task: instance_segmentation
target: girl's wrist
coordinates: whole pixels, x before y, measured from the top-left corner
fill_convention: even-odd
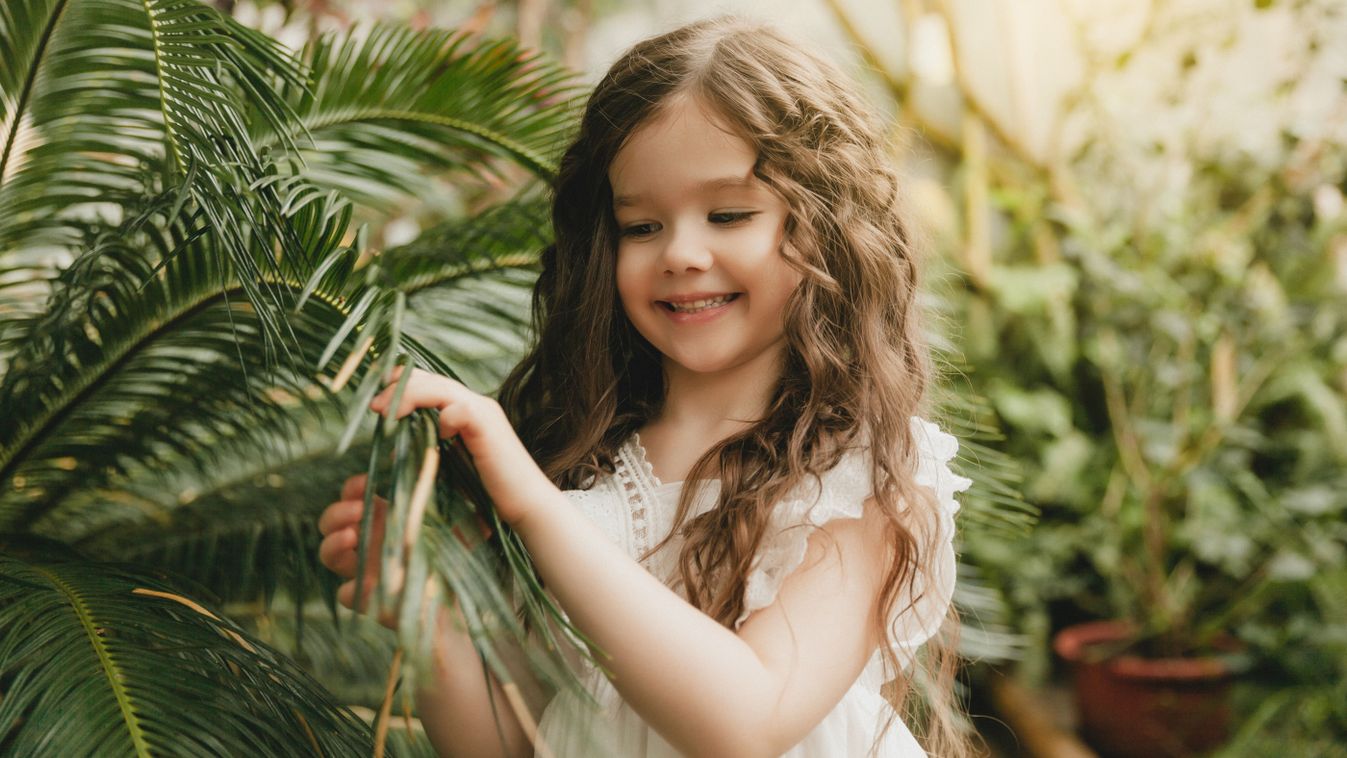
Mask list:
[[[548,481],[547,486],[539,497],[533,499],[530,507],[522,511],[519,516],[510,525],[526,544],[535,535],[546,528],[555,516],[569,507],[569,503],[562,491]]]

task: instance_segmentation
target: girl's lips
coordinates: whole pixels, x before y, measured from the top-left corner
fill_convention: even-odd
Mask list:
[[[714,319],[724,313],[740,299],[742,293],[735,293],[730,300],[720,305],[703,309],[699,311],[689,313],[674,311],[662,301],[658,302],[657,308],[672,321],[677,324],[690,324],[703,323]]]

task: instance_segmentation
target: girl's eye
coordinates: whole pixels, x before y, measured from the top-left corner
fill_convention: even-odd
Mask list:
[[[721,224],[733,224],[747,220],[756,214],[756,212],[717,212],[709,215],[708,218],[712,223]]]
[[[647,236],[655,231],[654,224],[638,224],[623,229],[621,233],[623,237],[636,237]]]

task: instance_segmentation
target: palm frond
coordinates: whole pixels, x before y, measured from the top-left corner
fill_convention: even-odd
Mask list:
[[[205,166],[201,175],[231,165],[262,165],[249,145],[243,110],[275,125],[290,120],[284,101],[265,85],[274,79],[302,83],[302,71],[273,41],[192,0],[14,0],[0,9],[0,40],[7,64],[0,73],[0,216],[0,251],[14,248],[23,231],[48,228],[57,220],[77,217],[83,206],[161,190],[155,175],[186,175],[193,160]],[[209,191],[208,181],[194,187],[199,194]]]
[[[105,297],[88,293],[51,312],[61,316],[24,331],[28,350],[0,386],[0,395],[26,425],[4,428],[0,453],[14,485],[0,503],[33,532],[75,544],[98,556],[119,556],[184,575],[229,600],[268,596],[281,586],[297,597],[310,597],[332,578],[315,562],[316,514],[337,495],[342,477],[365,467],[369,458],[363,441],[342,456],[335,451],[344,423],[321,385],[245,360],[261,351],[257,329],[248,327],[250,314],[228,303],[226,273],[210,267],[217,260],[204,239],[193,242],[150,279],[140,256],[116,251],[79,258],[86,265],[99,260],[114,289]],[[383,255],[390,275],[405,280],[416,298],[435,297],[435,306],[499,292],[527,294],[542,208],[536,198],[507,203],[476,217],[432,230],[419,242]],[[339,249],[299,319],[306,355],[317,356],[354,301],[366,296],[366,272],[349,266],[355,254]],[[425,331],[441,330],[431,346],[416,349],[427,357],[470,340],[504,361],[526,327],[522,310],[484,306],[482,314],[463,311],[463,321],[427,319]],[[343,216],[318,224],[333,208],[316,203],[309,206],[317,249],[334,250]],[[108,303],[82,317],[78,305],[87,301]],[[82,271],[86,286],[98,293],[96,271]],[[210,397],[184,389],[201,385],[210,376]],[[457,365],[473,366],[472,355]]]
[[[537,255],[550,241],[550,206],[535,186],[514,199],[484,210],[467,222],[450,222],[427,230],[415,242],[387,251],[380,259],[391,280],[397,281],[408,296],[408,306],[403,331],[444,363],[464,383],[486,393],[494,389],[528,347],[532,290],[537,274]]]
[[[4,83],[0,133],[0,267],[11,252],[33,245],[88,248],[87,240],[104,226],[122,223],[124,209],[138,198],[182,186],[196,212],[209,221],[220,249],[241,272],[242,295],[258,313],[258,324],[284,351],[285,322],[275,314],[289,305],[264,274],[277,274],[272,252],[278,246],[290,257],[304,254],[278,212],[279,200],[267,178],[275,170],[251,144],[246,115],[277,127],[294,119],[271,83],[304,81],[300,68],[274,41],[245,28],[196,0],[15,0],[0,17],[0,37],[15,45],[14,68]]]
[[[259,346],[266,343],[260,316],[241,296],[242,289],[215,241],[186,211],[162,224],[137,224],[163,210],[160,206],[99,239],[62,273],[63,281],[43,315],[10,328],[24,344],[0,384],[0,400],[9,412],[0,424],[0,480],[12,485],[0,496],[0,528],[21,529],[77,489],[102,486],[114,475],[125,474],[129,462],[187,461],[204,470],[231,440],[241,444],[291,428],[289,411],[270,398],[279,389],[289,397],[306,398],[314,389],[311,378],[275,366]],[[321,255],[334,248],[349,219],[339,204],[310,203],[288,219],[301,243]],[[295,320],[302,334],[323,335],[342,314],[329,307],[311,309]],[[158,269],[151,268],[145,248],[158,249],[166,262]],[[320,349],[318,336],[298,343],[299,351]],[[297,289],[282,279],[276,285]]]
[[[358,445],[341,457],[336,454],[336,438],[344,424],[335,412],[321,405],[317,413],[304,413],[295,420],[300,433],[292,437],[279,437],[243,452],[217,456],[217,464],[204,476],[189,465],[163,467],[163,471],[134,471],[113,486],[79,492],[32,526],[34,533],[61,539],[95,558],[117,558],[188,578],[224,602],[257,600],[269,603],[279,589],[292,598],[330,596],[337,579],[317,561],[317,519],[323,508],[337,498],[344,477],[363,468],[369,451]]]
[[[154,61],[142,54],[143,27],[127,4],[50,0],[15,0],[0,7],[0,100],[0,254],[16,248],[20,242],[70,245],[78,242],[79,229],[61,222],[76,217],[91,204],[106,202],[108,195],[143,188],[145,170],[162,155],[162,118],[154,81]]]
[[[951,383],[944,383],[933,392],[941,425],[960,440],[960,450],[953,467],[974,482],[960,497],[959,530],[962,535],[975,535],[980,539],[1012,540],[1026,535],[1038,520],[1038,509],[1025,501],[1018,487],[1021,477],[1019,463],[993,445],[1003,439],[987,400]],[[1012,627],[1010,608],[1003,590],[984,580],[978,567],[977,540],[962,541],[960,546],[969,549],[960,555],[954,599],[961,621],[959,652],[968,661],[994,662],[1020,659],[1028,643],[1025,635]],[[957,377],[962,372],[950,371]]]
[[[323,685],[341,703],[375,709],[383,702],[386,677],[397,646],[396,634],[365,615],[358,615],[342,607],[335,612],[318,602],[297,603],[285,596],[272,604],[235,604],[224,606],[227,615],[254,636],[287,655]]]
[[[320,187],[336,188],[352,200],[382,208],[425,191],[430,174],[452,170],[493,172],[492,157],[519,165],[541,178],[551,177],[568,129],[573,125],[579,87],[571,73],[508,40],[490,40],[447,30],[420,30],[382,25],[338,35],[326,35],[307,45],[302,57],[314,73],[312,89],[290,84],[281,91],[299,119],[283,125],[256,121],[254,136],[260,146],[291,140],[300,146],[294,171]]]
[[[1024,500],[1018,486],[1022,476],[1018,461],[993,446],[1003,438],[987,400],[968,391],[957,391],[953,386],[939,386],[933,394],[937,397],[938,415],[941,425],[960,440],[960,451],[954,467],[974,481],[970,489],[960,497],[961,507],[959,518],[965,528],[974,527],[1009,538],[1025,534],[1037,522],[1038,509]]]
[[[388,497],[380,577],[374,588],[375,604],[381,611],[398,613],[400,639],[409,656],[403,664],[414,672],[429,668],[432,614],[427,612],[447,595],[457,598],[483,663],[508,687],[514,677],[495,650],[507,640],[534,654],[530,661],[534,674],[551,687],[585,694],[584,686],[560,658],[564,649],[590,657],[591,645],[543,590],[520,536],[501,521],[465,450],[439,440],[435,424],[424,411],[395,422],[379,416],[371,443],[365,518],[356,562],[363,563],[370,548],[370,501],[376,491]],[[351,354],[368,352],[376,357],[360,371],[356,390],[347,412],[352,421],[368,414],[367,404],[394,366],[419,366],[452,377],[453,371],[434,355],[423,352],[403,331],[408,290],[425,281],[470,275],[483,264],[501,265],[501,249],[479,244],[462,251],[468,257],[448,267],[424,254],[427,249],[445,249],[439,245],[415,246],[371,264],[362,301],[370,306],[352,311],[327,350],[352,338],[360,343]],[[342,256],[335,256],[305,288],[320,288],[327,278],[340,275]],[[541,633],[544,653],[527,641],[527,629]],[[363,575],[357,575],[355,594],[363,597]],[[410,371],[391,399],[395,406]],[[384,461],[391,455],[391,466],[384,472]],[[528,209],[526,203],[512,206],[513,210]]]
[[[958,610],[960,622],[959,653],[964,660],[986,663],[995,663],[1021,659],[1029,643],[1028,637],[1013,627],[1010,621],[1012,615],[1002,590],[986,582],[977,567],[964,559],[959,562],[953,601]]]
[[[0,531],[29,531],[106,547],[124,531],[173,564],[170,529],[198,518],[201,529],[187,529],[192,559],[207,540],[226,541],[245,560],[266,543],[274,560],[262,562],[256,585],[266,594],[288,550],[312,556],[313,530],[305,502],[278,503],[244,487],[258,507],[229,509],[223,461],[243,461],[249,452],[282,450],[334,395],[312,373],[333,358],[362,377],[348,397],[360,402],[401,350],[445,374],[453,370],[417,340],[416,318],[406,318],[408,297],[449,298],[452,289],[483,308],[438,347],[459,367],[518,346],[522,316],[491,298],[524,293],[543,222],[520,227],[507,210],[484,216],[479,236],[445,236],[432,255],[406,250],[367,270],[357,267],[363,236],[351,247],[350,206],[313,183],[321,177],[357,197],[385,197],[414,188],[419,169],[491,173],[502,159],[546,178],[572,114],[568,74],[510,45],[437,32],[374,31],[371,41],[317,45],[309,58],[324,71],[307,91],[295,65],[272,41],[243,28],[197,0],[16,0],[0,10],[5,69],[0,80],[0,292],[15,304],[1,334]],[[497,538],[460,553],[444,547],[409,564],[409,587],[434,574],[470,607],[482,653],[506,680],[484,635],[520,610],[535,624],[561,617],[547,602],[517,539],[497,526]],[[2,731],[47,723],[52,680],[21,698],[19,686],[40,674],[12,623],[44,607],[0,602],[0,663],[23,666],[0,705],[0,745],[23,745],[37,731]],[[434,442],[423,420],[390,435],[401,493],[390,493],[404,526],[414,529],[406,455]],[[449,515],[476,517],[488,508],[467,459],[444,455],[460,493],[441,493]],[[122,695],[115,710],[94,712],[71,751],[80,753],[115,731],[115,715],[133,713]],[[410,639],[420,651],[429,638],[415,621],[419,606],[405,604]],[[346,349],[346,338],[382,339],[395,350]],[[341,449],[362,435],[362,419],[351,419],[337,436]],[[212,488],[210,498],[184,498],[182,485],[191,478]],[[100,598],[111,628],[134,614]],[[154,741],[130,727],[132,750],[147,752]],[[292,748],[279,733],[263,752],[311,752]],[[540,653],[537,669],[562,677],[557,661]],[[78,582],[93,581],[71,560],[60,568]],[[448,539],[437,513],[422,534]],[[44,641],[73,638],[54,622]],[[250,692],[240,698],[276,711],[265,697]],[[302,157],[292,151],[311,136],[320,141]],[[17,553],[5,570],[27,577]],[[368,460],[378,460],[381,431],[376,430]],[[32,306],[33,292],[46,292],[45,308]],[[104,586],[109,586],[120,574],[103,566]],[[151,698],[146,707],[159,713],[167,704]],[[136,681],[139,670],[108,681]],[[287,313],[305,295],[308,307]],[[183,676],[183,686],[210,687]],[[278,348],[295,360],[275,361]]]
[[[25,542],[8,541],[0,552],[0,674],[6,684],[0,707],[0,745],[8,755],[84,755],[103,754],[365,755],[369,748],[369,732],[350,712],[335,705],[317,683],[276,652],[218,614],[183,597],[181,589],[156,576],[120,565],[88,562],[64,547],[29,539]]]

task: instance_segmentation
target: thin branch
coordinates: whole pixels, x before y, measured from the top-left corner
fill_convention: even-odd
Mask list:
[[[516,23],[517,37],[523,47],[534,49],[541,49],[542,39],[542,32],[548,10],[549,0],[516,0]]]
[[[1151,485],[1151,477],[1140,449],[1138,439],[1131,425],[1129,411],[1124,392],[1117,378],[1109,367],[1101,364],[1100,373],[1105,392],[1106,407],[1121,462],[1131,478],[1140,485],[1142,490],[1149,490]]]
[[[843,32],[852,42],[866,65],[881,78],[885,86],[905,109],[909,102],[910,86],[908,81],[894,75],[879,58],[873,45],[866,40],[859,27],[843,4],[841,0],[824,0],[826,4]]]
[[[1019,138],[1014,135],[993,115],[972,86],[964,66],[948,0],[938,0],[936,12],[943,18],[954,72],[954,83],[960,94],[965,106],[984,122],[1000,142],[1004,145],[1023,163],[1047,175],[1047,169],[1022,142]]]

